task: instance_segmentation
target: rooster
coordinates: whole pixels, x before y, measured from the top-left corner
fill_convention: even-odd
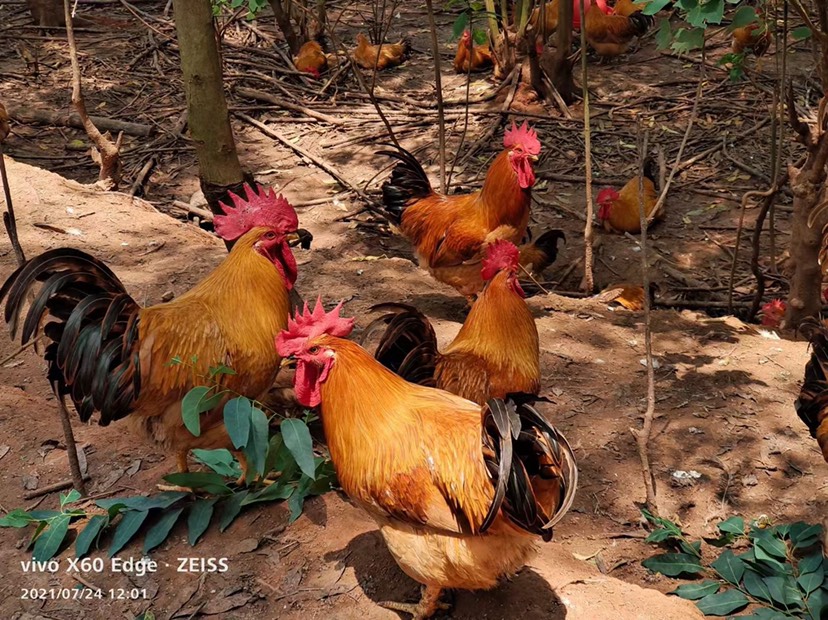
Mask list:
[[[559,17],[559,4],[558,0],[552,0],[551,2],[547,2],[544,8],[544,18],[546,29],[545,31],[547,36],[556,31]],[[580,0],[573,0],[573,27],[576,31],[580,29]],[[538,26],[541,10],[539,6],[532,11],[528,24],[538,32],[542,31]],[[595,3],[603,13],[608,14],[611,10],[607,5],[605,0],[596,0]],[[591,6],[592,0],[584,0],[585,11]]]
[[[761,325],[777,329],[781,326],[787,311],[787,303],[781,299],[776,299],[762,305],[760,312],[762,316]]]
[[[0,290],[0,302],[5,301],[5,317],[14,338],[28,293],[40,282],[23,322],[22,344],[46,337],[44,354],[53,391],[62,404],[68,394],[84,423],[97,411],[102,427],[129,415],[156,441],[175,452],[179,471],[186,472],[189,449],[234,448],[223,424],[223,403],[236,394],[258,399],[271,387],[281,361],[273,353],[273,339],[287,326],[290,310],[289,295],[297,276],[297,265],[287,240],[298,228],[297,214],[287,201],[273,192],[247,187],[246,199],[231,193],[232,206],[221,205],[226,214],[214,218],[216,232],[227,241],[236,241],[225,260],[192,290],[170,302],[143,308],[131,297],[115,274],[101,261],[79,250],[68,248],[51,249],[27,262],[11,275]],[[200,417],[201,435],[193,436],[182,421],[181,399],[192,387],[208,383],[211,367],[224,364],[236,373],[218,375],[224,397]],[[174,358],[186,363],[170,364]]]
[[[615,4],[611,12],[616,15],[621,15],[627,17],[638,11],[643,11],[646,5],[645,3],[636,3],[631,0],[618,0]]]
[[[454,287],[471,301],[484,285],[480,276],[480,262],[486,245],[501,238],[517,244],[522,239],[528,224],[531,200],[531,189],[536,180],[532,164],[540,153],[541,145],[534,130],[525,123],[518,128],[514,124],[504,135],[504,149],[489,167],[482,189],[469,194],[445,195],[434,192],[425,172],[413,155],[403,149],[378,152],[399,160],[390,177],[382,186],[383,203],[389,218],[415,247],[421,266],[427,269],[438,280]]]
[[[318,79],[321,75],[328,67],[328,59],[320,43],[314,40],[310,40],[303,44],[294,60],[294,64],[297,70],[303,72],[308,73]]]
[[[630,16],[616,15],[607,15],[596,5],[591,5],[586,12],[585,23],[585,36],[586,40],[599,56],[605,58],[618,56],[627,52],[634,38],[643,36],[647,31],[654,21],[653,17],[644,15],[641,11],[635,11]]]
[[[739,54],[749,51],[753,53],[757,58],[763,56],[767,51],[770,45],[771,39],[771,34],[769,29],[763,21],[751,23],[743,27],[735,28],[732,33],[732,52]],[[756,8],[754,10],[758,18],[761,20],[762,16],[760,9]]]
[[[824,458],[828,463],[828,374],[828,328],[825,324],[814,319],[806,319],[801,328],[808,335],[812,348],[811,357],[805,368],[804,382],[798,399],[795,404],[796,411],[801,420],[806,424],[811,434],[817,441]]]
[[[556,260],[558,251],[557,246],[559,238],[566,242],[565,232],[559,229],[551,229],[541,234],[536,240],[522,244],[519,249],[519,262],[522,268],[532,274],[540,274]]]
[[[401,64],[407,57],[410,52],[410,41],[403,39],[398,43],[394,44],[371,45],[364,34],[358,33],[356,37],[357,41],[357,46],[353,53],[353,57],[357,64],[364,69],[374,69],[381,70]]]
[[[493,398],[482,406],[445,391],[409,383],[383,366],[359,345],[344,339],[353,329],[353,320],[339,317],[341,304],[327,314],[319,300],[313,312],[298,313],[276,340],[278,354],[296,361],[295,391],[304,406],[320,406],[324,432],[340,485],[346,494],[376,520],[390,552],[404,572],[425,586],[419,604],[381,603],[389,608],[410,613],[417,619],[428,618],[441,607],[440,595],[443,588],[489,589],[524,566],[536,549],[536,539],[551,540],[553,527],[571,507],[577,484],[575,457],[565,438],[529,406]]]
[[[373,322],[365,332],[368,336],[376,326],[387,325],[374,357],[391,370],[410,382],[441,388],[482,405],[491,398],[504,398],[511,393],[537,394],[540,387],[539,340],[534,319],[524,300],[524,293],[517,278],[519,251],[512,243],[499,241],[489,246],[482,271],[486,286],[478,297],[459,333],[443,353],[438,353],[435,333],[427,318],[413,307],[400,304],[379,304],[372,309],[392,311]]]
[[[603,189],[598,193],[596,201],[599,205],[598,218],[608,232],[627,233],[640,233],[639,178],[636,176],[626,183],[620,191],[610,188]],[[654,213],[658,198],[658,178],[653,158],[649,157],[644,162],[642,183],[643,191],[643,204],[646,217],[648,222],[663,219],[663,205]]]
[[[492,53],[488,44],[473,44],[471,34],[467,29],[459,40],[454,62],[454,68],[456,73],[464,73],[480,71],[492,66],[493,62],[493,58]]]

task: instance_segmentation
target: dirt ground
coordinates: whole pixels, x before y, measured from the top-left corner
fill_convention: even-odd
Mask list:
[[[718,521],[734,514],[785,521],[822,519],[828,505],[827,466],[792,409],[807,357],[805,344],[764,332],[735,318],[716,318],[727,283],[742,191],[766,188],[770,166],[767,115],[772,59],[746,83],[733,84],[711,64],[695,126],[668,202],[668,219],[652,231],[660,303],[699,308],[654,313],[657,411],[651,454],[663,514],[676,516],[694,537],[708,534]],[[40,168],[89,184],[97,173],[75,141],[86,139],[73,129],[17,123],[8,143],[9,168],[23,246],[29,255],[64,244],[79,247],[107,261],[139,302],[151,304],[186,291],[222,259],[225,249],[215,237],[184,220],[185,213],[173,200],[188,203],[198,186],[193,153],[186,139],[169,133],[185,109],[170,21],[162,19],[163,3],[142,2],[137,16],[123,8],[82,7],[99,25],[78,34],[90,105],[99,115],[153,125],[156,137],[125,137],[126,190],[152,153],[159,159],[142,201],[85,187]],[[535,561],[514,580],[489,593],[457,593],[452,618],[612,618],[693,618],[692,605],[658,593],[673,590],[677,581],[650,575],[639,562],[656,551],[644,543],[637,503],[644,499],[641,470],[630,428],[641,424],[646,388],[641,314],[552,295],[532,298],[542,345],[543,393],[554,402],[540,409],[571,441],[579,460],[580,484],[574,507]],[[287,509],[273,505],[246,511],[223,536],[212,530],[192,549],[182,529],[152,554],[163,566],[155,575],[85,574],[83,580],[100,588],[147,588],[145,600],[27,602],[21,599],[22,588],[76,586],[73,576],[24,574],[26,536],[15,530],[0,530],[0,616],[15,618],[132,618],[149,608],[157,617],[396,618],[379,600],[415,600],[418,587],[395,566],[369,518],[334,492],[307,502],[303,517],[287,527]],[[233,122],[243,163],[262,182],[282,188],[315,238],[312,251],[300,253],[298,290],[307,297],[342,298],[360,328],[370,320],[367,307],[383,300],[415,304],[432,319],[442,343],[450,340],[463,320],[466,302],[416,268],[409,247],[368,212],[340,221],[364,204],[311,163],[237,119]],[[635,171],[635,113],[672,162],[693,106],[698,63],[659,54],[649,39],[640,51],[619,63],[591,67],[596,185],[623,182]],[[40,488],[67,478],[67,465],[54,405],[38,356],[28,350],[0,368],[0,509],[56,507],[56,496],[25,501],[26,486]],[[285,95],[271,84],[283,75],[268,65],[264,71],[245,70],[240,49],[227,45],[225,62],[232,109],[252,114],[342,172],[355,187],[364,187],[388,163],[373,155],[383,127],[351,78],[313,99],[313,109],[340,118],[340,124],[311,122],[238,97],[235,90],[241,84]],[[548,286],[559,291],[575,291],[581,278],[583,175],[581,124],[530,100],[521,88],[511,109],[534,120],[544,144],[532,228],[561,227],[570,242],[547,274]],[[23,27],[28,21],[18,5],[0,5],[12,45],[0,43],[0,101],[64,109],[68,96],[66,42]],[[107,428],[76,425],[76,435],[88,454],[91,494],[114,496],[150,492],[175,461],[115,424]],[[433,110],[415,103],[434,99],[429,54],[417,53],[402,67],[378,77],[378,94],[402,141],[435,171]],[[476,75],[469,86],[472,97],[494,96],[472,106],[466,143],[481,147],[455,173],[464,188],[479,183],[502,135],[500,110],[507,92]],[[602,234],[595,274],[599,285],[639,278],[640,256],[633,240]],[[201,574],[175,572],[178,557],[228,557],[228,572]],[[413,35],[415,51],[429,49],[418,11],[407,7],[391,32]],[[789,62],[803,107],[811,103],[805,49],[794,49]],[[780,269],[784,275],[790,198],[782,194],[776,214]],[[750,300],[753,285],[744,248],[737,263],[736,307]],[[459,149],[463,106],[449,105],[449,152]],[[225,32],[229,44],[267,46],[236,24]],[[444,72],[446,98],[465,95],[465,78]],[[0,277],[13,271],[14,257],[5,239],[0,244]],[[347,42],[360,25],[359,14],[350,14],[340,22]],[[19,46],[37,48],[41,64],[35,76]],[[700,473],[692,487],[676,484],[676,471]],[[18,345],[0,337],[0,358],[12,355]],[[770,280],[770,295],[785,294],[782,277]],[[140,546],[133,543],[122,555],[139,558]],[[447,13],[437,16],[445,33],[453,17]],[[494,138],[480,140],[495,122]],[[277,62],[259,53],[256,63]],[[261,19],[259,30],[276,32]]]

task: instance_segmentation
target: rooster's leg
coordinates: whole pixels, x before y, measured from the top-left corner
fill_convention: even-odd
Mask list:
[[[185,449],[176,453],[176,461],[178,473],[189,473],[188,458],[189,449]],[[156,486],[158,490],[166,492],[185,492],[189,493],[192,492],[192,488],[177,485],[157,484]]]
[[[244,453],[240,451],[234,451],[233,454],[238,461],[240,465],[241,470],[241,474],[236,483],[237,486],[243,486],[246,484],[248,468],[248,462],[246,457]]]
[[[440,601],[440,596],[443,588],[435,586],[424,586],[419,604],[409,604],[393,602],[381,602],[380,605],[384,607],[392,610],[404,612],[412,615],[412,620],[426,620],[439,610],[448,610],[451,606]]]

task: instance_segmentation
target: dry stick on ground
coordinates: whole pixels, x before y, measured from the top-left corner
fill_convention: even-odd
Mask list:
[[[440,57],[440,52],[436,24],[433,11],[432,0],[426,0],[426,5],[430,27],[436,91],[438,119],[438,140],[440,171],[440,180],[441,192],[445,194],[447,192],[446,159],[445,120],[442,93],[442,87]],[[471,63],[469,68],[471,71]]]
[[[267,92],[239,86],[234,89],[239,96],[269,103],[284,109],[294,111],[327,123],[338,126],[345,125],[346,121],[317,111],[307,107],[286,101]]]
[[[642,274],[642,279],[644,294],[644,318],[645,346],[647,369],[647,405],[641,430],[630,428],[631,432],[636,439],[644,481],[647,508],[654,514],[659,515],[656,492],[655,479],[650,463],[649,444],[655,412],[655,388],[654,365],[652,350],[651,305],[649,290],[649,264],[647,252],[647,216],[644,205],[643,168],[648,146],[648,134],[644,133],[642,140],[640,119],[637,119],[638,135],[638,197],[641,232],[640,239]]]
[[[84,130],[97,149],[100,160],[95,162],[100,165],[99,182],[107,189],[116,189],[120,181],[121,171],[121,165],[119,153],[123,134],[119,134],[114,144],[99,131],[88,115],[83,97],[81,85],[81,76],[72,22],[72,12],[69,0],[64,0],[64,8],[66,24],[66,31],[72,69],[72,103],[83,124]]]
[[[309,160],[318,167],[338,181],[342,186],[356,193],[364,200],[371,204],[375,204],[373,200],[359,188],[346,179],[343,175],[329,164],[320,159],[299,145],[293,143],[281,134],[259,121],[243,113],[235,112],[234,116],[258,129],[263,133],[271,138],[275,139],[301,156]]]
[[[590,128],[588,78],[586,51],[585,28],[580,28],[581,46],[581,75],[583,94],[583,130],[585,155],[586,197],[586,219],[584,233],[584,274],[581,288],[588,292],[593,292],[594,288],[593,230],[592,173],[591,140]],[[579,0],[580,16],[585,16],[585,0]]]

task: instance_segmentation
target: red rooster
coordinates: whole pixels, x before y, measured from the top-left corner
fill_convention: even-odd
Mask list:
[[[399,160],[388,181],[382,185],[383,201],[389,218],[415,247],[422,267],[427,268],[436,279],[452,286],[471,300],[484,284],[480,276],[480,263],[486,245],[501,238],[518,244],[526,231],[531,203],[531,189],[536,180],[532,164],[540,153],[541,145],[534,130],[525,123],[507,130],[504,137],[504,149],[489,168],[482,188],[470,194],[444,195],[434,191],[423,169],[412,154],[403,149],[379,152]]]
[[[519,251],[514,245],[505,241],[497,241],[488,247],[482,275],[487,284],[474,303],[466,320],[453,342],[442,353],[438,352],[435,333],[427,318],[413,307],[401,304],[379,304],[372,309],[393,311],[376,320],[366,330],[366,337],[379,325],[388,325],[375,352],[375,358],[391,370],[410,382],[441,388],[482,405],[491,398],[504,398],[513,393],[537,394],[540,386],[539,339],[533,316],[523,299],[525,295],[517,278]]]
[[[393,557],[405,573],[426,586],[419,604],[381,603],[386,607],[410,613],[419,619],[429,618],[441,606],[440,595],[443,588],[490,589],[497,585],[499,579],[519,571],[535,552],[537,539],[551,540],[553,527],[571,507],[577,484],[575,457],[566,440],[531,407],[493,398],[482,406],[445,391],[409,383],[380,364],[359,345],[344,339],[352,330],[353,320],[339,317],[341,304],[327,314],[319,301],[312,312],[297,313],[275,343],[280,356],[296,359],[295,390],[302,405],[320,406],[323,427],[337,476],[344,492],[375,519]]]
[[[68,394],[84,423],[97,411],[102,427],[127,415],[137,420],[150,437],[175,452],[179,471],[187,471],[187,456],[190,449],[234,448],[223,424],[223,403],[236,394],[258,399],[270,388],[280,365],[273,351],[273,338],[287,326],[290,309],[289,295],[297,276],[297,265],[287,241],[299,226],[296,213],[284,197],[248,186],[246,199],[232,194],[233,207],[222,205],[227,215],[215,217],[215,229],[224,240],[237,242],[222,263],[193,289],[173,301],[143,308],[128,294],[123,284],[104,263],[80,250],[65,248],[50,250],[30,260],[11,275],[0,290],[0,302],[5,299],[5,318],[14,337],[29,292],[41,282],[23,322],[22,341],[24,345],[36,337],[46,337],[45,358],[48,363],[48,378],[61,404]],[[193,387],[207,383],[211,367],[221,364],[231,367],[236,373],[220,375],[220,387],[224,396],[200,416],[200,435],[194,436],[183,424],[180,399]],[[171,366],[174,357],[187,362]]]

